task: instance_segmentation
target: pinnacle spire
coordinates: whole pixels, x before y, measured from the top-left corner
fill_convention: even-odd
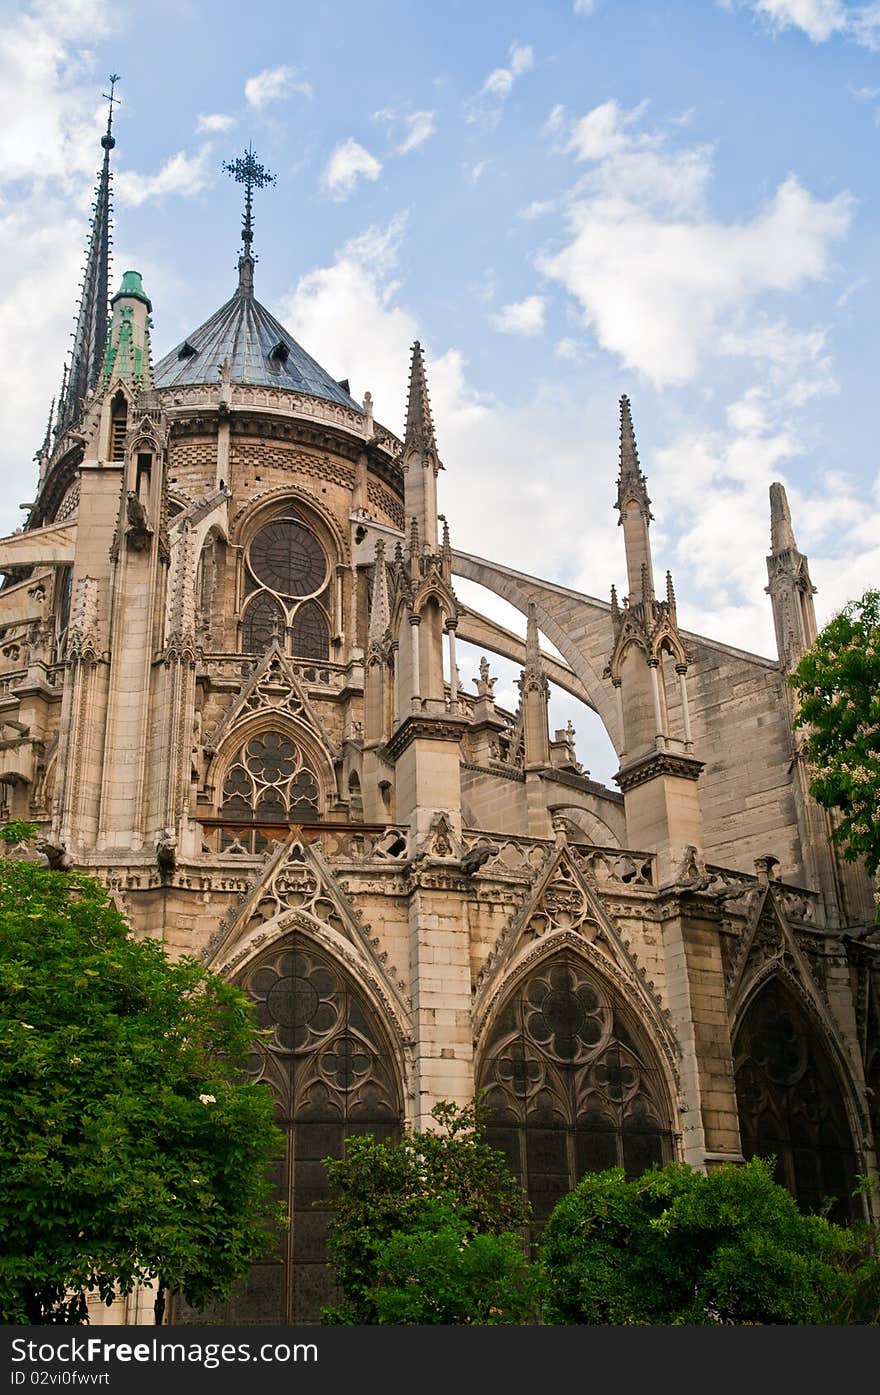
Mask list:
[[[390,622],[390,608],[384,540],[378,539],[376,543],[368,635],[371,641],[381,642]]]
[[[628,499],[634,499],[640,506],[647,520],[651,520],[650,507],[646,479],[641,469],[632,420],[630,400],[625,394],[620,397],[620,437],[618,493],[617,507],[621,511]]]
[[[101,141],[104,154],[95,194],[88,247],[68,373],[59,399],[57,429],[60,434],[78,417],[86,400],[96,387],[106,348],[108,321],[109,271],[111,237],[111,188],[110,153],[117,143],[112,133],[113,109],[119,100],[114,96],[119,74],[110,74],[110,94],[104,94],[108,102],[107,126]]]
[[[536,610],[534,602],[529,602],[527,614],[526,657],[526,667],[535,666],[540,668],[541,662],[538,626],[536,616]]]
[[[254,188],[263,188],[276,182],[276,176],[259,162],[250,143],[242,156],[232,161],[224,161],[222,167],[235,181],[245,185],[245,202],[242,220],[242,237],[243,251],[239,259],[239,292],[248,295],[253,292],[253,275],[255,260],[252,252],[253,236],[253,208],[252,197]]]
[[[412,352],[404,446],[423,452],[431,452],[436,455],[436,445],[422,348],[419,341],[414,342]]]
[[[790,510],[784,486],[779,482],[775,482],[770,485],[771,541],[771,553],[776,554],[787,550],[798,551],[793,531]]]

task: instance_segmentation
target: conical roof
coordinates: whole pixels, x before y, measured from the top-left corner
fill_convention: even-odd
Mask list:
[[[154,382],[157,389],[204,384],[217,385],[224,360],[229,359],[232,383],[285,388],[328,400],[361,412],[361,408],[340,383],[335,380],[297,343],[286,329],[256,299],[246,286],[240,286],[235,295],[202,325],[161,359],[154,367]]]

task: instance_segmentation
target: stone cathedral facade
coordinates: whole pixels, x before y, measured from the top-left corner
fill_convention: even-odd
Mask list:
[[[486,1090],[494,1141],[528,1189],[538,1225],[585,1171],[621,1163],[632,1174],[674,1157],[700,1168],[774,1152],[780,1177],[807,1208],[832,1195],[838,1217],[853,1216],[855,1175],[876,1169],[880,1139],[880,950],[869,878],[835,851],[828,815],[812,801],[785,677],[816,633],[813,590],[780,484],[771,485],[769,592],[779,651],[768,659],[680,629],[671,579],[655,576],[647,492],[627,398],[621,399],[617,507],[628,592],[607,602],[457,550],[437,511],[438,452],[421,346],[412,347],[406,427],[398,437],[310,357],[255,298],[250,195],[259,171],[250,154],[244,245],[232,298],[156,363],[150,349],[152,305],[138,273],[126,270],[109,302],[110,122],[72,351],[59,406],[38,456],[39,480],[24,529],[0,542],[0,796],[3,815],[37,822],[50,863],[81,868],[104,881],[137,937],[155,937],[244,986],[269,1032],[252,1069],[272,1087],[289,1146],[277,1180],[293,1219],[280,1259],[257,1267],[239,1297],[216,1315],[237,1322],[312,1321],[329,1295],[322,1158],[341,1151],[346,1133],[427,1126],[433,1104]],[[548,685],[552,681],[598,712],[620,759],[614,789],[593,781],[576,760],[571,732],[548,729]],[[518,711],[497,707],[488,661],[472,693],[460,687],[454,647],[463,639],[522,665]],[[494,589],[526,617],[526,641],[459,602],[457,576]],[[138,1320],[132,1298],[113,1317]],[[542,634],[564,659],[542,653]],[[195,1318],[178,1303],[173,1321]]]

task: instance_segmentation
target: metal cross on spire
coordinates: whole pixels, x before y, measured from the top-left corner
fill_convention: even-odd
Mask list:
[[[231,175],[235,181],[245,185],[245,208],[242,224],[242,239],[244,246],[244,257],[250,257],[253,238],[252,195],[254,188],[263,188],[276,182],[276,176],[259,163],[250,144],[242,157],[230,162],[223,162],[223,170]]]
[[[120,99],[115,98],[115,85],[120,79],[119,74],[111,73],[109,77],[110,85],[110,92],[102,94],[109,104],[108,112],[107,127],[105,135],[101,141],[102,146],[106,151],[115,147],[115,139],[112,135],[113,106],[120,103]]]

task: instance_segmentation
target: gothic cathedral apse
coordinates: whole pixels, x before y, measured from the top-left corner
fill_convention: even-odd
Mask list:
[[[816,634],[813,589],[781,485],[770,486],[768,574],[779,653],[768,659],[679,628],[672,578],[655,573],[648,483],[640,465],[629,399],[621,398],[617,506],[628,591],[600,600],[459,550],[437,510],[438,449],[422,347],[412,346],[406,419],[399,437],[317,363],[255,297],[253,194],[271,178],[250,150],[229,168],[245,190],[244,242],[230,299],[155,363],[151,350],[153,305],[137,270],[109,281],[111,107],[71,359],[38,459],[39,481],[24,529],[0,541],[0,793],[4,815],[38,823],[51,865],[82,868],[105,882],[138,937],[161,937],[171,954],[193,954],[246,990],[266,1031],[250,1069],[272,1089],[287,1146],[275,1178],[293,1219],[278,1260],[262,1265],[221,1316],[235,1322],[313,1322],[329,1296],[323,1156],[340,1153],[348,1133],[426,1127],[433,1104],[486,1091],[493,1140],[528,1189],[538,1225],[585,1171],[620,1164],[632,1175],[672,1158],[703,1168],[774,1152],[780,1178],[808,1209],[830,1194],[841,1217],[853,1214],[853,1178],[876,1167],[880,1086],[880,952],[868,877],[838,856],[827,816],[811,799],[785,678]],[[600,716],[620,761],[614,789],[592,780],[577,762],[571,734],[548,729],[550,680]],[[472,693],[459,686],[455,644],[465,640],[521,665],[519,710],[496,706],[488,661]],[[492,588],[525,616],[525,641],[459,601],[457,577]],[[199,1320],[179,1304],[172,1321]],[[112,1320],[131,1320],[128,1299]]]

